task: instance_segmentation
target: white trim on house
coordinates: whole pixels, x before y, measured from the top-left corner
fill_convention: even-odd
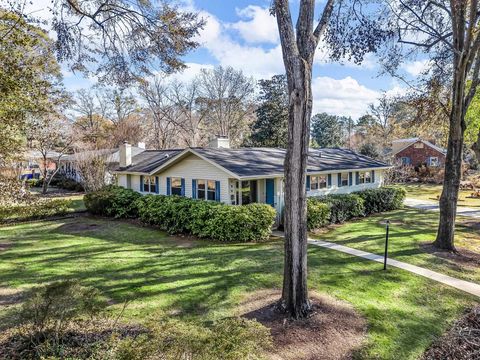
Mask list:
[[[410,141],[407,145],[395,151],[392,151],[391,156],[394,156],[402,151],[415,144],[418,142],[421,142],[426,145],[440,153],[444,155],[447,154],[445,150],[435,145],[428,141],[417,138],[413,139],[406,139],[405,142]],[[397,141],[392,141],[392,143],[397,142],[404,142],[401,140],[395,140]]]

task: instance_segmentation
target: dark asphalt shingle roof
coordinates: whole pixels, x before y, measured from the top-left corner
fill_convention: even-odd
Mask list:
[[[266,176],[284,173],[284,165],[285,150],[276,148],[244,148],[236,149],[214,148],[193,148],[192,150],[204,157],[212,161],[240,177],[259,176]],[[386,167],[388,165],[359,154],[347,149],[333,148],[327,148],[323,149],[310,149],[307,172],[314,172],[344,170],[350,170],[367,168]],[[121,171],[132,172],[140,172],[149,173],[173,157],[183,151],[179,149],[173,150],[152,150],[146,151],[132,158],[132,165],[126,169],[121,169]]]
[[[265,176],[275,174],[283,173],[284,169],[284,160],[286,151],[284,149],[268,148],[215,149],[210,148],[193,149],[203,156],[213,161],[232,172],[242,177],[261,175]],[[388,165],[359,154],[347,149],[331,148],[323,149],[311,149],[309,154],[307,172],[317,172],[333,170],[343,170],[382,167],[388,166]]]
[[[183,149],[171,149],[169,150],[146,150],[132,157],[132,165],[126,168],[117,168],[116,171],[135,172],[148,173],[157,168],[164,163],[183,151]]]

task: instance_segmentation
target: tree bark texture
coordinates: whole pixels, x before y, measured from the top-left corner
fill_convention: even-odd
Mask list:
[[[465,123],[465,113],[463,103],[466,80],[466,74],[460,74],[454,79],[453,90],[453,101],[450,119],[449,134],[444,177],[443,190],[440,199],[440,220],[436,239],[433,245],[438,248],[449,251],[455,251],[454,241],[455,223],[459,189],[462,172],[462,154],[464,141]]]
[[[462,173],[462,156],[464,141],[464,135],[466,127],[465,120],[465,114],[475,94],[479,81],[480,60],[479,56],[480,40],[476,26],[478,19],[478,1],[462,2],[452,0],[450,5],[452,25],[453,69],[452,90],[452,106],[450,116],[449,132],[443,189],[440,199],[440,219],[436,239],[433,244],[438,248],[449,251],[455,251],[454,240],[456,213],[459,189]],[[473,79],[468,89],[467,82],[469,78]]]
[[[298,18],[294,32],[288,0],[275,0],[274,9],[279,31],[284,63],[287,77],[289,100],[288,143],[284,166],[285,170],[285,196],[284,219],[285,241],[284,268],[284,276],[282,296],[280,303],[282,309],[291,317],[297,319],[306,317],[311,310],[311,306],[308,298],[307,279],[307,238],[306,207],[306,175],[310,136],[310,121],[312,109],[312,94],[311,87],[313,58],[318,41],[324,30],[332,11],[334,0],[329,0],[325,6],[322,17],[317,27],[313,30],[315,0],[301,0]]]

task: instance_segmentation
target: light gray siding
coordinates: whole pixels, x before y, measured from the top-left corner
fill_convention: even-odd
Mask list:
[[[357,184],[355,182],[356,180],[355,171],[352,171],[352,175],[353,185],[349,186],[338,186],[338,172],[332,173],[332,186],[322,189],[307,191],[307,196],[321,196],[331,194],[342,194],[374,188],[379,188],[383,183],[384,173],[383,175],[383,170],[377,169],[375,171],[375,183]],[[315,176],[315,174],[311,174],[309,175]]]

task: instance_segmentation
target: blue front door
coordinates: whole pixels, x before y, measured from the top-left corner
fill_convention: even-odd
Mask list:
[[[272,206],[274,206],[274,179],[266,179],[266,203]]]

